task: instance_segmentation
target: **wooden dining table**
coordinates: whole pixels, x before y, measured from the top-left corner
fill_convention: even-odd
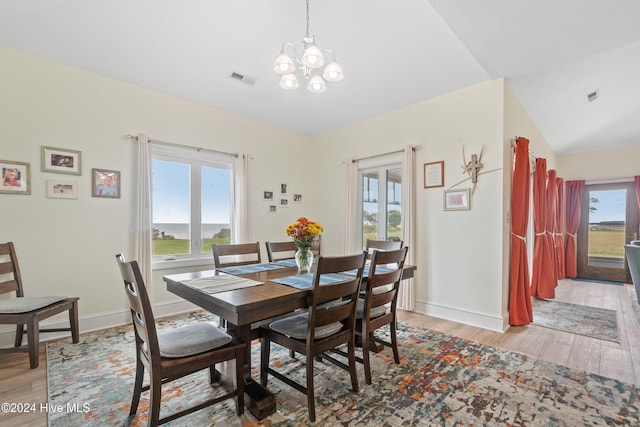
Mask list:
[[[296,267],[278,266],[278,268],[237,275],[260,283],[259,285],[211,293],[205,291],[192,284],[198,280],[205,281],[225,274],[224,269],[197,271],[163,276],[168,291],[218,316],[226,321],[228,331],[247,343],[245,358],[245,392],[248,398],[247,405],[250,411],[259,420],[275,412],[275,400],[269,390],[262,387],[251,378],[251,341],[259,337],[257,328],[260,323],[308,306],[311,289],[301,289],[272,281],[279,278],[300,275]],[[415,266],[404,266],[403,280],[414,276]],[[271,263],[263,264],[268,267]]]

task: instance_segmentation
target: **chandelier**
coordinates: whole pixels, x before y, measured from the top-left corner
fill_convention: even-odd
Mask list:
[[[309,0],[306,0],[306,35],[303,39],[304,48],[302,57],[299,60],[294,44],[288,41],[283,43],[281,52],[274,63],[273,68],[275,73],[281,76],[279,83],[280,87],[285,90],[296,90],[299,86],[299,80],[296,74],[297,70],[308,81],[307,88],[311,93],[321,93],[326,91],[327,87],[326,82],[336,82],[343,79],[343,73],[341,68],[335,59],[335,53],[330,49],[325,49],[321,50],[315,43],[315,36],[309,34]],[[325,64],[325,52],[330,55],[331,59],[321,73],[319,71]],[[286,51],[287,47],[292,50],[293,56],[289,55]]]

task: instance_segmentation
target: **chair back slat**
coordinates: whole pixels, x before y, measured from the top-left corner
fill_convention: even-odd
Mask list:
[[[360,288],[364,266],[366,259],[366,253],[341,257],[320,257],[314,275],[309,318],[309,333],[312,340],[315,327],[341,321],[347,328],[354,328],[355,321],[356,304]],[[355,276],[345,276],[345,280],[328,284],[319,285],[322,274],[328,274],[339,273],[352,270],[358,271]]]
[[[297,248],[293,241],[271,242],[267,241],[265,244],[267,252],[269,262],[287,259],[293,259]],[[276,256],[276,253],[280,253],[281,254]]]
[[[137,261],[126,262],[121,253],[116,256],[124,284],[125,292],[128,298],[136,340],[136,344],[139,348],[141,353],[145,354],[152,364],[159,364],[159,347],[155,322],[148,294]]]
[[[373,250],[386,251],[401,249],[404,244],[402,240],[379,240],[367,239],[366,244],[366,250],[368,254],[368,258],[371,259]]]
[[[0,254],[2,261],[0,264],[0,294],[15,291],[17,297],[24,297],[21,274],[15,249],[13,242],[8,242],[0,244]]]
[[[369,274],[366,281],[365,306],[365,316],[367,316],[371,309],[389,304],[391,305],[391,310],[395,312],[395,308],[397,301],[397,296],[406,257],[408,251],[408,247],[403,247],[399,249],[383,251],[374,250],[372,256]],[[389,267],[394,270],[388,271]],[[379,270],[378,267],[383,268]]]
[[[259,242],[254,243],[234,244],[223,245],[217,244],[212,244],[212,249],[214,260],[214,264],[216,268],[242,265],[257,264],[261,263],[261,258]],[[233,260],[229,261],[228,257],[234,256]],[[220,257],[226,257],[223,259]]]

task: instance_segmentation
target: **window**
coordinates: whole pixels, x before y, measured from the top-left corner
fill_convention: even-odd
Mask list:
[[[402,192],[402,164],[395,164],[370,167],[361,169],[359,175],[361,184],[360,225],[363,247],[365,247],[367,239],[380,240],[401,239],[402,233],[401,228],[402,218],[401,214]]]
[[[231,237],[232,161],[227,156],[206,152],[160,146],[154,146],[153,151],[152,176],[152,207],[153,237],[152,254],[155,260],[161,260],[211,257],[211,243],[230,243]]]

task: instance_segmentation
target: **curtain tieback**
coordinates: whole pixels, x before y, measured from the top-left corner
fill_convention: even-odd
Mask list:
[[[545,234],[544,230],[543,232],[541,232],[535,233],[535,236],[544,236]]]
[[[526,237],[522,236],[512,232],[512,236],[513,236],[525,242],[526,242]]]
[[[567,235],[570,236],[575,239],[576,238],[576,234],[574,234],[567,232]]]

